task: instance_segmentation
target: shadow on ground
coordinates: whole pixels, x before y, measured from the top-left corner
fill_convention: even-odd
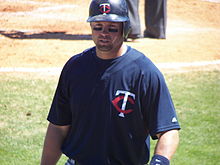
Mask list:
[[[14,39],[52,39],[69,40],[90,40],[92,39],[91,35],[77,34],[68,34],[65,32],[50,32],[46,31],[40,32],[31,32],[13,31],[0,31],[0,35],[2,35],[9,38]]]

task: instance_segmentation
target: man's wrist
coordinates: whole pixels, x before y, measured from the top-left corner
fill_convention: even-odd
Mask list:
[[[152,158],[151,163],[150,161],[150,165],[169,165],[170,163],[170,161],[165,157],[164,156],[155,154]]]

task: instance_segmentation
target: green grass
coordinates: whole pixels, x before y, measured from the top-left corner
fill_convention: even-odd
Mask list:
[[[54,93],[54,89],[56,85],[56,80],[50,80],[30,78],[16,78],[12,76],[0,75],[0,141],[0,164],[3,165],[36,165],[40,163],[40,159],[41,155],[43,142],[47,125],[46,117],[50,106],[50,103]]]
[[[219,164],[220,160],[220,120],[219,122],[220,116],[220,72],[216,71],[211,72],[191,72],[182,74],[166,75],[166,78],[174,101],[178,114],[181,126],[180,137],[180,144],[178,150],[173,159],[172,164],[177,165],[193,165],[197,164],[202,165],[208,165]]]
[[[35,165],[39,164],[41,155],[43,142],[47,125],[46,117],[49,109],[56,85],[58,79],[45,79],[35,78],[30,76],[18,78],[18,76],[15,77],[9,74],[0,74],[0,165]],[[212,71],[208,72],[193,72],[173,74],[164,74],[171,92],[178,115],[181,126],[180,137],[180,145],[171,163],[173,165],[193,165],[197,164],[202,165],[209,165],[218,164],[220,161],[220,132],[219,134],[220,124],[219,120],[220,116],[220,72],[216,71]],[[65,158],[64,155],[58,164],[64,164]],[[152,147],[153,150],[155,142],[154,140]]]

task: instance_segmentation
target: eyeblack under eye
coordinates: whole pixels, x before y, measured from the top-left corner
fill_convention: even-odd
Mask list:
[[[97,31],[101,31],[102,29],[102,27],[94,27],[93,30]]]
[[[118,32],[118,29],[111,29],[110,27],[109,32]]]

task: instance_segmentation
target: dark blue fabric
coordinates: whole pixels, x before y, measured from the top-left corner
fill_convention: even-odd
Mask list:
[[[63,153],[75,160],[81,165],[136,165],[142,165],[148,162],[149,158],[149,138],[147,141],[149,134],[155,139],[157,133],[173,129],[179,129],[178,121],[172,123],[172,118],[176,117],[175,110],[168,90],[163,77],[161,73],[149,59],[141,53],[136,50],[129,47],[127,53],[120,57],[110,60],[103,60],[98,58],[95,53],[95,48],[89,49],[82,53],[72,57],[66,64],[63,69],[51,107],[48,117],[49,121],[57,125],[71,125],[70,131],[62,147]]]
[[[166,157],[159,155],[157,155],[157,154],[153,156],[151,161],[150,164],[151,165],[169,165],[170,163],[170,162]]]

